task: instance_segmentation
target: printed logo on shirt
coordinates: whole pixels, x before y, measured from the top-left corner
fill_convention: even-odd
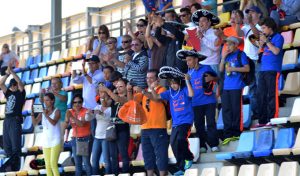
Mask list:
[[[16,102],[16,97],[14,95],[10,95],[7,100],[6,108],[5,112],[6,110],[6,114],[14,113],[13,112]]]
[[[194,87],[192,88],[197,89],[201,89],[202,88],[201,81],[203,74],[199,77],[201,78],[198,78],[194,79]]]
[[[182,111],[184,110],[184,106],[185,104],[184,100],[183,95],[180,95],[178,99],[177,100],[173,100],[173,107],[175,112]]]

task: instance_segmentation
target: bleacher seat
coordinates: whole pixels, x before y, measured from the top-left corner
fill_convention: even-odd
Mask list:
[[[4,120],[0,120],[0,128],[1,132],[0,130],[0,136],[4,135],[3,134],[3,126]]]
[[[300,130],[298,130],[298,131],[294,145],[292,149],[293,156],[294,155],[299,155],[300,153]]]
[[[196,168],[189,168],[191,169],[187,169],[184,174],[184,176],[198,176],[199,174],[199,170]]]
[[[58,59],[56,59],[55,63],[61,63],[65,61],[64,58],[68,57],[69,50],[68,49],[64,49],[61,51],[60,58]]]
[[[55,75],[53,76],[56,77],[63,77],[61,76],[65,73],[66,65],[65,63],[62,63],[57,66],[57,71]]]
[[[237,176],[238,172],[237,166],[223,166],[220,170],[219,176]]]
[[[285,82],[284,89],[279,93],[281,94],[298,95],[300,94],[300,72],[295,72],[291,73],[288,73],[287,78]]]
[[[134,173],[133,176],[146,176],[146,173],[144,172],[140,172],[138,173]]]
[[[275,163],[270,163],[266,164],[262,164],[259,166],[257,176],[277,176],[278,170],[278,165]]]
[[[45,77],[46,76],[48,71],[48,67],[44,67],[40,69],[38,78],[36,78],[35,77],[34,82],[42,82],[43,81],[43,77]]]
[[[243,106],[243,122],[244,128],[249,128],[251,124],[251,114],[250,105],[248,104],[244,105]],[[222,115],[222,108],[219,112],[219,114],[217,122],[217,128],[218,130],[222,130],[224,129],[224,125]]]
[[[62,87],[67,87],[70,83],[70,77],[63,77],[62,79],[61,77],[62,85],[63,83]]]
[[[45,67],[47,62],[51,59],[51,53],[46,53],[48,54],[44,54],[42,60],[42,62],[38,63],[38,66],[41,67]]]
[[[258,138],[256,143],[255,148],[253,152],[254,157],[259,157],[268,156],[272,153],[272,149],[274,144],[274,131],[271,129],[263,129],[265,130],[260,130],[259,133]]]
[[[291,149],[294,144],[295,138],[295,133],[294,128],[280,128],[278,132],[276,141],[274,147],[272,151],[273,155],[289,155],[291,153]]]
[[[28,149],[32,148],[34,144],[34,133],[28,133],[30,134],[26,134],[22,135],[24,136],[24,144],[22,148],[22,153],[27,153],[28,151]]]
[[[33,101],[31,98],[30,100],[26,100],[22,110],[22,115],[25,116],[31,113],[32,109]]]
[[[25,83],[28,84],[33,84],[34,83],[34,79],[38,77],[38,71],[40,70],[36,69],[34,69],[30,71],[30,76],[29,80],[26,80]]]
[[[2,90],[0,90],[0,103],[6,103],[6,99],[4,94]]]
[[[254,148],[255,144],[255,131],[246,131],[241,134],[240,137],[239,141],[238,146],[235,152],[231,152],[225,153],[216,154],[216,159],[220,160],[231,159],[235,157],[236,158],[246,158],[250,156],[249,152],[252,152]]]
[[[66,61],[72,61],[76,55],[77,51],[77,47],[73,47],[69,49],[68,56],[63,59]]]
[[[292,45],[293,39],[294,37],[294,33],[291,29],[290,31],[286,31],[281,33],[282,37],[283,35],[284,40],[283,49],[287,49],[291,47]]]
[[[299,163],[295,161],[291,161],[293,162],[285,162],[281,163],[281,165],[279,171],[278,176],[299,176]]]
[[[293,107],[289,120],[291,123],[300,122],[300,107],[299,109],[300,105],[300,98],[296,98],[298,99],[295,99],[293,106]]]
[[[284,83],[284,78],[283,74],[280,74],[278,81],[278,90],[281,91],[283,90],[285,82]]]
[[[65,152],[61,152],[58,160],[58,164],[61,165],[62,165],[65,160],[70,157],[71,157],[71,152],[69,151],[63,151]],[[63,168],[61,167],[59,169],[61,174],[63,172]]]
[[[204,168],[201,173],[201,176],[217,176],[217,169],[215,168]]]
[[[295,29],[300,28],[300,22],[298,22],[296,23],[290,24],[289,27],[291,29]]]
[[[34,57],[33,56],[29,56],[26,60],[26,64],[25,69],[30,69],[30,65],[34,64]]]
[[[46,64],[47,65],[52,65],[56,63],[56,60],[60,59],[60,51],[55,51],[52,53],[51,60],[47,61]]]
[[[224,12],[226,13],[222,13],[218,16],[220,20],[220,23],[219,24],[214,26],[214,28],[222,28],[227,26],[230,20],[230,12]]]
[[[298,28],[295,33],[295,35],[292,45],[295,47],[299,47],[300,45],[300,28]]]
[[[298,61],[298,50],[296,49],[292,49],[294,50],[289,50],[285,51],[283,59],[282,68],[283,72],[285,70],[291,70],[296,68]]]
[[[26,70],[28,71],[23,72],[21,79],[21,80],[25,85],[26,83],[26,82],[30,80],[30,70]]]
[[[42,62],[42,58],[40,54],[34,57],[34,63],[29,66],[30,69],[36,69],[40,66],[37,64]]]
[[[20,171],[14,172],[16,171],[5,172],[5,174],[3,175],[8,176],[24,176],[28,174],[24,173],[20,174],[21,169],[25,168],[24,167],[24,161],[25,163],[23,155],[20,160]]]
[[[28,151],[34,152],[38,152],[37,151],[42,149],[43,142],[44,138],[43,140],[43,134],[41,133],[35,133],[35,138],[34,145],[32,147],[28,148]]]
[[[5,116],[5,104],[0,104],[0,118],[2,118],[2,120]]]
[[[256,176],[257,172],[257,170],[258,166],[254,164],[246,164],[248,165],[243,165],[240,167],[238,176]]]
[[[26,118],[24,120],[22,128],[22,132],[23,134],[32,133],[34,129],[32,122],[32,120],[31,116],[26,116]]]
[[[55,77],[55,75],[57,71],[57,65],[53,65],[49,66],[49,67],[48,71],[47,76],[44,77],[43,80],[50,80],[54,75]]]
[[[73,103],[71,103],[73,95],[72,92],[68,92],[68,97],[67,104],[68,108],[71,108],[71,104]]]
[[[43,81],[41,87],[41,89],[49,88],[50,86],[50,80],[46,80],[48,81]]]

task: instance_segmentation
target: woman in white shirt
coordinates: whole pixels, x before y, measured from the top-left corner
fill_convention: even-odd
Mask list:
[[[9,49],[9,45],[7,44],[3,44],[2,49],[2,51],[0,55],[0,59],[1,65],[0,63],[1,69],[1,74],[2,76],[5,75],[5,72],[8,66],[11,66],[12,68],[16,67],[16,65],[18,61],[18,59],[19,59],[17,55]]]
[[[101,155],[103,155],[104,162],[105,166],[107,164],[108,154],[107,141],[105,140],[106,136],[106,130],[109,124],[110,124],[111,114],[111,105],[112,101],[111,99],[106,92],[100,91],[99,90],[99,95],[101,103],[94,108],[94,112],[90,111],[86,114],[86,121],[89,121],[95,118],[97,122],[94,141],[93,140],[92,155],[92,174],[94,175],[98,175],[100,174],[99,165],[99,160]],[[104,172],[107,174],[108,172],[109,171]]]
[[[36,119],[33,113],[31,114],[32,118],[33,125],[35,125],[42,121],[43,129],[43,153],[44,155],[47,174],[47,176],[60,176],[57,164],[61,149],[60,123],[58,123],[60,118],[60,112],[58,109],[54,108],[55,97],[53,93],[46,93],[44,96],[43,101],[44,99],[45,108],[43,112],[38,114],[37,118]]]

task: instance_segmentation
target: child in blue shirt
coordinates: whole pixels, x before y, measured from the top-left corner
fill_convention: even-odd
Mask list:
[[[226,40],[228,45],[227,49],[222,57],[219,67],[220,72],[224,72],[224,84],[223,91],[221,96],[222,104],[222,114],[224,125],[224,140],[222,144],[225,145],[231,141],[238,140],[241,133],[243,129],[242,104],[242,95],[243,89],[245,85],[243,82],[242,72],[249,72],[250,69],[246,54],[238,49],[239,39],[235,37],[228,37]]]
[[[168,80],[170,84],[170,89],[158,95],[155,90],[154,92],[154,87],[151,86],[152,95],[154,99],[160,99],[169,101],[172,118],[172,130],[170,139],[170,143],[178,165],[179,169],[180,170],[173,175],[184,175],[184,170],[188,169],[192,166],[192,162],[194,157],[189,148],[188,138],[190,134],[191,127],[193,123],[194,116],[192,106],[192,97],[194,96],[194,92],[191,85],[190,80],[190,76],[187,74],[185,74],[185,79],[186,87],[183,82],[180,78],[169,78]]]

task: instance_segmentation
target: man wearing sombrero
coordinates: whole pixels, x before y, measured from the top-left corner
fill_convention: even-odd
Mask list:
[[[210,146],[213,152],[219,151],[218,144],[218,136],[217,132],[215,119],[216,103],[216,98],[215,94],[212,90],[215,82],[218,80],[217,75],[210,66],[206,65],[199,64],[199,62],[205,60],[206,56],[201,54],[194,50],[179,50],[176,55],[178,59],[186,62],[189,69],[188,73],[191,78],[191,84],[194,91],[194,96],[192,100],[192,104],[194,113],[194,123],[196,128],[197,134],[200,139],[200,152],[205,153],[207,150],[206,143]],[[205,120],[207,124],[207,131],[206,133],[205,126]]]
[[[201,53],[207,56],[207,57],[208,58],[201,62],[201,64],[208,65],[210,65],[214,71],[218,73],[218,66],[220,59],[220,47],[221,43],[220,40],[215,33],[214,29],[211,27],[220,23],[220,19],[208,10],[200,9],[193,13],[193,14],[191,18],[192,22],[198,25],[198,38],[200,39]]]

